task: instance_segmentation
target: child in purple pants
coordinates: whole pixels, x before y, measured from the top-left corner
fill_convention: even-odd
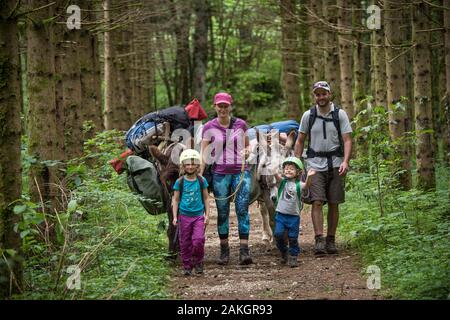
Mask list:
[[[203,265],[205,238],[205,228],[208,223],[209,204],[208,201],[207,181],[202,176],[198,175],[200,164],[200,155],[196,150],[188,149],[181,153],[180,158],[180,178],[174,183],[174,194],[172,202],[173,212],[179,214],[174,214],[173,223],[175,225],[179,224],[178,228],[180,247],[180,253],[184,269],[184,275],[188,276],[192,274],[192,270],[194,267],[197,274],[203,273]]]

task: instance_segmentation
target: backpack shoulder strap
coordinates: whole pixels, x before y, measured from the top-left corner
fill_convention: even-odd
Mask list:
[[[204,196],[203,198],[203,194],[204,184],[205,186],[204,178],[199,176],[200,175],[197,175],[197,179],[199,183],[200,187],[201,197],[204,208],[204,210],[206,210],[205,201]]]
[[[203,177],[202,177],[198,175],[197,174],[197,179],[200,185],[201,190],[203,190],[204,186],[204,181]]]
[[[310,111],[308,127],[308,143],[307,154],[309,154],[311,150],[311,130],[314,123],[317,117],[317,110],[315,105],[308,110]]]
[[[308,110],[310,111],[308,127],[308,135],[310,135],[311,129],[316,119],[317,115],[317,110],[315,105]]]
[[[182,177],[178,178],[179,188],[180,195],[180,199],[181,201],[181,197],[183,193],[184,181],[184,176],[180,176]]]
[[[235,124],[237,118],[232,116],[231,115],[230,122],[228,129],[232,129],[234,125],[234,122]]]
[[[276,210],[278,202],[280,198],[285,187],[286,181],[286,180],[287,179],[283,178],[278,189],[277,199],[275,205],[275,210]]]
[[[299,201],[300,211],[303,207],[302,197],[301,192],[301,182],[300,180],[296,180],[296,188],[298,200]]]
[[[333,122],[335,126],[338,133],[339,143],[340,143],[340,147],[342,150],[343,153],[343,142],[341,130],[340,126],[339,115],[339,110],[341,109],[339,106],[335,105],[335,108],[332,114]]]
[[[230,122],[228,128],[228,129],[232,129],[234,125],[234,124],[236,121],[236,117],[231,116],[233,117],[230,118]],[[224,144],[223,142],[223,153],[226,149],[226,140]]]

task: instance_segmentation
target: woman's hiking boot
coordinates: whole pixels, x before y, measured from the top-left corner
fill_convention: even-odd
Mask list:
[[[248,245],[241,245],[240,247],[239,260],[239,264],[242,265],[246,265],[251,264],[253,263],[252,259],[249,254],[249,250]]]
[[[327,236],[326,239],[326,243],[325,248],[327,253],[330,254],[336,254],[338,253],[335,242],[335,236]]]
[[[217,260],[217,264],[221,265],[225,265],[229,263],[229,253],[230,253],[229,249],[229,245],[227,244],[221,244],[220,246],[221,250],[219,259]]]
[[[285,265],[286,263],[287,265],[288,259],[288,253],[286,250],[285,252],[281,252],[281,264]]]
[[[326,242],[325,237],[322,236],[324,235],[318,235],[316,236],[315,237],[315,243],[314,250],[316,255],[321,255],[326,253],[326,249],[325,248]]]
[[[292,268],[298,267],[297,256],[290,255],[289,258],[289,266]]]

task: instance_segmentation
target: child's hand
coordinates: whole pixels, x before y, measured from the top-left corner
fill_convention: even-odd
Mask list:
[[[177,224],[177,219],[175,216],[172,222],[175,227]]]
[[[205,215],[204,222],[204,232],[206,232],[207,225],[209,224],[209,220],[208,215]]]
[[[307,173],[308,178],[309,177],[312,176],[316,174],[316,171],[314,169],[310,169]]]

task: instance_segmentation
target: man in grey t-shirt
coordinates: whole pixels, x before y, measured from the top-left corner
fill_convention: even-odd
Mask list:
[[[352,130],[348,117],[345,111],[341,109],[335,111],[336,107],[331,101],[331,89],[328,83],[320,80],[313,85],[313,94],[316,104],[313,108],[305,112],[302,117],[299,129],[299,134],[295,146],[295,154],[299,159],[303,153],[305,139],[309,135],[309,144],[307,152],[307,169],[315,169],[318,173],[312,177],[310,192],[310,199],[312,203],[312,212],[311,212],[315,235],[315,254],[321,254],[328,253],[333,254],[337,253],[335,242],[335,235],[338,223],[339,213],[338,205],[345,201],[344,179],[349,167],[349,162],[352,146],[351,134]],[[328,224],[326,239],[323,235],[323,214],[322,207],[325,202],[329,203],[327,220]],[[315,112],[315,120],[309,129],[311,112]]]

